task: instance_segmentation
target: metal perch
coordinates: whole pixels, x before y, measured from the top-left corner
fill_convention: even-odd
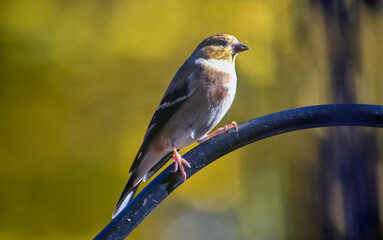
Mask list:
[[[359,126],[383,128],[383,106],[375,105],[353,104],[333,104],[331,105],[322,105],[297,108],[271,114],[251,120],[239,125],[239,131],[230,130],[228,133],[219,135],[199,145],[188,152],[183,157],[191,163],[191,168],[187,168],[186,172],[189,178],[206,166],[217,159],[233,151],[250,143],[269,137],[287,132],[310,128],[336,126]],[[119,215],[115,218],[94,238],[95,240],[108,239],[124,239],[174,190],[184,182],[182,175],[178,172],[172,174],[173,166],[171,165],[161,173],[145,187]]]

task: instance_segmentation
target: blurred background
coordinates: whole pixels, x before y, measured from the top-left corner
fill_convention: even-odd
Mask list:
[[[0,239],[91,239],[109,222],[116,203],[129,176],[128,172],[151,117],[176,71],[204,38],[216,33],[231,33],[252,49],[238,56],[236,63],[238,82],[237,96],[229,112],[219,125],[229,124],[233,119],[239,123],[274,112],[302,106],[348,102],[383,105],[383,26],[382,1],[378,0],[295,0],[273,1],[249,0],[186,0],[84,0],[80,1],[56,0],[0,1]],[[266,139],[238,150],[213,163],[186,182],[159,206],[132,234],[130,239],[381,239],[383,199],[383,170],[382,163],[383,131],[370,128],[328,128],[294,132]]]

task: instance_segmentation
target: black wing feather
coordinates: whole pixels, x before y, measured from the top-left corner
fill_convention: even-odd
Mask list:
[[[186,100],[185,96],[188,96],[189,92],[188,84],[184,83],[180,89],[176,89],[172,92],[166,94],[161,101],[160,106],[165,103],[169,103],[176,102],[169,106],[162,108],[158,108],[152,118],[148,127],[149,131],[148,131],[131,167],[130,172],[132,172],[136,169],[140,162],[141,156],[145,149],[148,145],[153,137],[167,122],[181,106]],[[179,101],[182,97],[184,100]]]

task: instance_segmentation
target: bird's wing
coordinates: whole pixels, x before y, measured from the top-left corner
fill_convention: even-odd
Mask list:
[[[190,87],[189,83],[194,77],[196,69],[186,63],[179,69],[169,86],[162,100],[152,118],[149,125],[147,130],[142,144],[135,158],[131,168],[129,172],[133,172],[137,168],[140,163],[146,148],[154,137],[181,106],[191,95],[193,91]]]
[[[171,157],[173,153],[174,152],[170,152],[167,154],[158,162],[144,175],[143,180],[144,182],[151,177],[160,169],[166,164]]]

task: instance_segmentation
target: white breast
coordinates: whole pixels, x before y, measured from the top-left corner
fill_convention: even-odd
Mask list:
[[[236,76],[235,67],[235,62],[225,60],[211,59],[207,59],[199,58],[195,63],[206,67],[210,67],[215,69],[219,71],[226,72],[232,75],[232,76]]]

